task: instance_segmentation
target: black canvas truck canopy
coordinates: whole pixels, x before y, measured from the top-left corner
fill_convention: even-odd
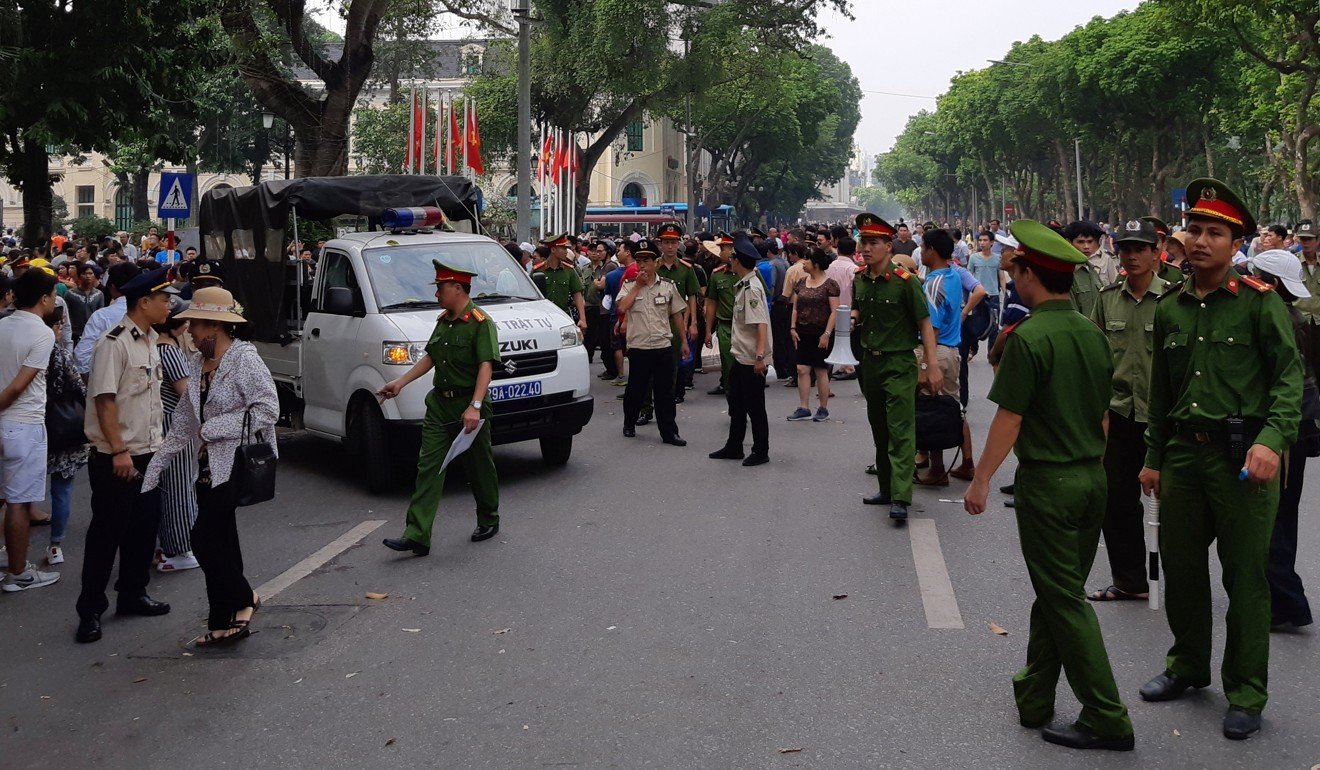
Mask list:
[[[337,177],[317,177],[272,181],[249,187],[212,189],[201,196],[198,211],[203,257],[223,261],[227,287],[243,307],[257,341],[276,342],[287,340],[286,320],[291,293],[285,290],[289,275],[285,239],[291,213],[298,220],[326,220],[345,215],[364,217],[375,227],[383,211],[388,208],[432,206],[441,208],[449,221],[474,221],[481,204],[481,191],[470,181],[462,177],[414,175],[366,175]]]

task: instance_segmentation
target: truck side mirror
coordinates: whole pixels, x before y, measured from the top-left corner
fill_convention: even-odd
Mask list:
[[[322,312],[337,315],[358,315],[352,289],[345,287],[328,287],[325,292]]]
[[[531,275],[533,282],[543,296],[546,294],[547,284],[545,273],[541,271],[534,271]]]

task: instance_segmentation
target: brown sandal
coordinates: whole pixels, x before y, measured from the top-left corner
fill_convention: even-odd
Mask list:
[[[1149,593],[1136,593],[1123,591],[1112,585],[1105,589],[1092,592],[1087,595],[1087,599],[1094,602],[1125,601],[1146,601],[1149,597]]]

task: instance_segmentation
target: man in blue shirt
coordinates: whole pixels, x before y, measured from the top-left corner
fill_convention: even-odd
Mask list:
[[[961,343],[962,311],[964,296],[962,278],[950,264],[955,244],[947,230],[931,229],[924,234],[920,251],[922,263],[927,271],[923,286],[931,312],[931,322],[937,338],[936,362],[923,361],[924,355],[919,357],[921,367],[938,366],[943,376],[943,388],[939,393],[957,399],[960,393],[960,372],[958,348]],[[924,476],[919,472],[914,480],[917,485],[947,486],[949,482],[941,451],[931,451],[928,455],[929,469]]]
[[[619,265],[605,275],[605,285],[601,304],[608,307],[608,332],[611,336],[611,344],[616,376],[612,384],[618,386],[626,385],[627,381],[625,374],[625,353],[626,343],[623,335],[617,333],[618,312],[617,307],[617,296],[622,285],[627,268],[633,264],[633,242],[622,238],[616,245],[617,251],[615,256]]]

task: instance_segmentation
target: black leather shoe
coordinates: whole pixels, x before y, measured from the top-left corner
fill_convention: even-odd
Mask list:
[[[653,415],[648,412],[642,412],[639,416],[636,422],[636,426],[643,426],[648,424],[651,422]]]
[[[431,548],[406,538],[387,538],[382,541],[386,547],[396,551],[411,551],[418,556],[425,556],[429,554]]]
[[[709,459],[719,459],[740,460],[744,458],[743,450],[726,447],[708,454]]]
[[[1014,485],[1012,484],[1003,486],[998,489],[1002,494],[1009,495],[1014,495]]]
[[[1004,503],[1005,508],[1015,509],[1016,506],[1015,498],[1008,498]]]
[[[1149,681],[1140,688],[1139,692],[1142,699],[1149,702],[1171,701],[1179,698],[1189,689],[1199,687],[1177,677],[1168,671],[1166,671]]]
[[[717,387],[709,391],[707,391],[707,395],[718,396],[727,394],[725,388],[721,386],[717,386]]]
[[[674,396],[674,404],[681,404],[685,402],[685,396],[681,394]]]
[[[767,454],[757,454],[753,453],[746,458],[741,464],[745,467],[750,467],[765,464],[769,462],[769,458]]]
[[[1092,749],[1120,751],[1130,751],[1134,749],[1135,743],[1133,735],[1105,737],[1097,735],[1077,725],[1061,727],[1047,727],[1042,730],[1042,737],[1046,742],[1070,748],[1087,750]]]
[[[499,524],[492,526],[477,526],[471,536],[471,542],[480,542],[491,538],[499,532]]]
[[[892,503],[889,513],[889,518],[900,521],[906,521],[908,517],[908,504],[896,501]]]
[[[888,505],[892,502],[890,497],[882,493],[877,493],[877,494],[863,498],[863,503],[867,505]]]
[[[76,643],[90,643],[98,641],[102,638],[102,629],[101,625],[100,614],[81,616],[75,636]]]
[[[682,439],[679,435],[676,434],[672,436],[662,438],[662,443],[680,447],[685,447],[687,444],[686,440]]]
[[[116,615],[160,616],[170,613],[170,604],[151,599],[148,595],[143,594],[134,598],[118,600],[116,607]]]
[[[629,438],[635,438],[636,434],[635,428],[629,427],[624,427],[623,430],[623,436]]]
[[[1261,712],[1254,712],[1241,708],[1230,706],[1223,719],[1223,735],[1230,740],[1245,740],[1261,729]]]

